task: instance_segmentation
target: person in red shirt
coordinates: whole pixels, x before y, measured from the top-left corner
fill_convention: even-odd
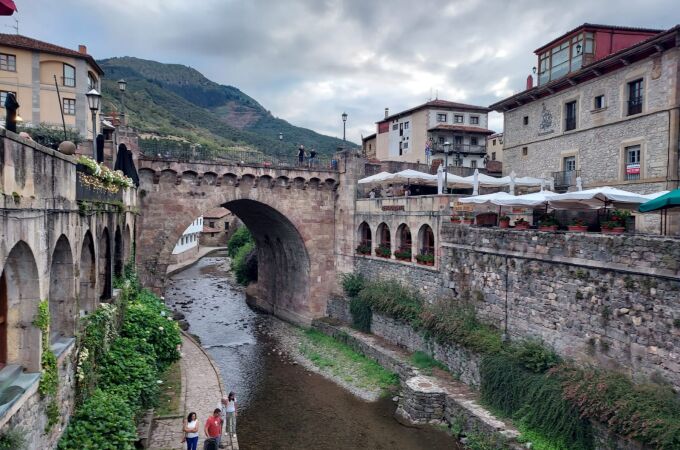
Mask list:
[[[223,424],[223,420],[221,417],[221,411],[218,407],[213,411],[213,415],[208,418],[205,424],[204,430],[206,437],[212,439],[216,442],[219,447],[221,435]]]

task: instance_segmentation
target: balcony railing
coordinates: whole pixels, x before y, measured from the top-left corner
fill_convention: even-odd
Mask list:
[[[449,155],[462,154],[486,154],[486,145],[453,144],[448,146],[441,144],[434,144],[433,147],[433,153],[444,153],[449,152]]]
[[[555,190],[566,190],[571,186],[575,186],[578,177],[580,177],[580,170],[572,170],[568,171],[553,172],[552,176],[554,179]]]
[[[638,114],[642,112],[642,97],[635,97],[637,98],[633,98],[628,101],[628,115],[633,115]]]

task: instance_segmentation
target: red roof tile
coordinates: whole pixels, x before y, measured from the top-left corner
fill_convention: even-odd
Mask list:
[[[42,52],[84,59],[90,63],[101,76],[105,73],[100,67],[92,56],[88,54],[80,53],[79,51],[70,49],[17,34],[8,34],[0,33],[0,45],[30,50],[34,50]]]
[[[439,130],[452,131],[464,132],[469,133],[476,133],[489,135],[494,134],[494,131],[490,130],[480,127],[467,126],[457,125],[439,124],[429,129],[428,131],[435,131]]]

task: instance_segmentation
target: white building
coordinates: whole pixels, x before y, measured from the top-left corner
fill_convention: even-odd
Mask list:
[[[203,217],[201,216],[194,220],[185,230],[176,244],[172,252],[172,255],[183,255],[181,256],[173,256],[173,259],[177,262],[183,260],[185,252],[188,255],[198,251],[200,233],[203,231]]]

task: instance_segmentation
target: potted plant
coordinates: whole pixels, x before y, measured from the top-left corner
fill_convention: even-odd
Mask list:
[[[470,225],[473,224],[474,220],[474,216],[470,215],[466,215],[462,217],[461,223],[466,225]]]
[[[367,243],[363,243],[359,245],[358,245],[356,249],[356,252],[361,255],[370,255],[371,251],[370,245],[366,244]]]
[[[411,261],[412,257],[411,249],[409,248],[401,248],[394,253],[396,259],[404,261]]]
[[[509,216],[505,215],[501,215],[499,218],[499,227],[503,229],[505,229],[509,228],[510,218]]]
[[[520,230],[526,230],[530,228],[530,223],[523,218],[520,218],[515,221],[515,229]]]
[[[580,218],[575,218],[575,220],[574,218],[569,226],[568,224],[568,229],[569,231],[580,232],[586,232],[587,230],[587,226],[584,220]]]
[[[559,224],[553,216],[545,215],[539,221],[539,231],[557,231]]]
[[[434,265],[434,255],[431,253],[423,253],[416,256],[416,259],[418,263],[423,265],[432,266]]]
[[[624,210],[614,210],[611,215],[610,220],[611,224],[610,228],[612,233],[619,234],[625,232],[627,220],[632,216],[630,211]]]
[[[389,245],[387,244],[380,244],[375,250],[376,255],[380,257],[386,258],[390,258],[391,254],[391,249]]]

